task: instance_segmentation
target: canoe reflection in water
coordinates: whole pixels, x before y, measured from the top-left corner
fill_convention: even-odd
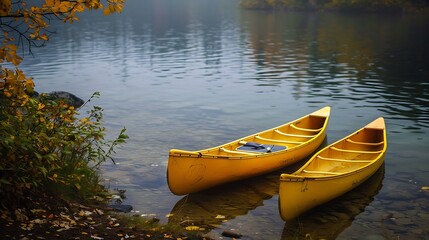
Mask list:
[[[218,227],[223,223],[233,219],[238,216],[247,214],[251,210],[263,205],[263,201],[269,199],[278,194],[279,182],[279,176],[284,170],[266,175],[217,187],[204,191],[190,194],[180,199],[175,205],[170,213],[169,222],[179,224],[185,227],[190,226],[196,226],[205,229],[201,232],[209,232]],[[282,234],[282,239],[301,239],[310,236],[314,239],[334,239],[345,229],[350,226],[354,218],[359,214],[364,211],[365,207],[370,204],[382,185],[382,181],[384,177],[384,163],[377,172],[370,178],[358,187],[342,196],[335,199],[310,211],[296,219],[286,222]],[[301,166],[296,165],[286,169],[292,173]]]
[[[339,234],[351,225],[355,217],[364,211],[366,207],[370,204],[378,193],[382,186],[382,182],[384,178],[384,172],[385,166],[383,164],[372,177],[353,190],[325,204],[318,207],[295,219],[290,221],[286,221],[282,235],[282,240],[291,239],[336,239]]]
[[[247,214],[251,210],[263,205],[263,201],[269,199],[278,194],[279,180],[280,171],[275,174],[271,174],[232,183],[214,188],[201,192],[189,194],[178,201],[170,212],[169,223],[178,223],[183,226],[196,226],[204,228],[203,232],[208,232],[213,229],[219,227],[219,225],[238,216]]]

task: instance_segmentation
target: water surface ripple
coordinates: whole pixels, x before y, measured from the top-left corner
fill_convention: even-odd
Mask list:
[[[204,226],[210,235],[217,238],[224,229],[234,229],[244,235],[243,239],[294,239],[307,236],[330,239],[421,239],[429,235],[429,192],[420,189],[429,185],[429,164],[425,153],[428,145],[429,111],[429,18],[421,15],[397,15],[270,12],[241,10],[236,1],[224,0],[158,0],[136,1],[129,0],[122,14],[105,17],[101,13],[93,12],[81,16],[81,21],[71,25],[54,24],[57,32],[45,48],[34,49],[35,57],[25,57],[22,67],[36,81],[36,89],[41,92],[66,90],[86,99],[98,90],[103,96],[94,103],[103,107],[109,137],[113,136],[125,125],[130,136],[129,142],[119,150],[116,161],[119,165],[104,164],[102,172],[108,186],[126,190],[125,204],[133,205],[135,212],[147,216],[155,216],[164,222],[173,221]],[[169,148],[194,150],[211,147],[292,120],[327,105],[333,108],[326,144],[341,138],[380,116],[386,118],[389,145],[385,166],[373,179],[355,191],[302,217],[296,222],[284,223],[278,215],[278,175],[282,172],[292,172],[299,164],[265,176],[224,186],[189,196],[174,196],[167,187],[165,176]]]

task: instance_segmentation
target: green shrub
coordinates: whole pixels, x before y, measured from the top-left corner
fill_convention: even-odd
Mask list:
[[[86,117],[78,118],[79,113],[74,107],[67,105],[62,99],[53,99],[43,94],[37,98],[31,98],[20,90],[25,88],[18,86],[5,86],[4,91],[0,96],[0,207],[6,208],[16,205],[28,196],[40,194],[47,192],[51,194],[59,189],[62,196],[73,196],[82,199],[87,199],[103,191],[99,179],[99,165],[112,157],[116,146],[124,142],[129,137],[124,134],[125,127],[114,141],[105,141],[106,128],[102,126],[102,108],[96,106],[88,112]],[[97,97],[97,92],[90,98]]]

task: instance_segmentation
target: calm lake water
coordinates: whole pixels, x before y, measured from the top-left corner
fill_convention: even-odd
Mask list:
[[[219,238],[223,230],[234,230],[242,234],[244,239],[319,239],[429,239],[429,192],[421,189],[429,184],[428,134],[429,118],[429,16],[319,13],[289,13],[242,10],[234,0],[128,0],[122,14],[104,17],[101,12],[91,12],[82,16],[82,20],[72,25],[59,25],[45,48],[33,49],[35,56],[26,56],[22,66],[28,76],[34,77],[38,92],[61,90],[72,92],[86,100],[96,91],[101,92],[101,98],[91,102],[104,108],[105,122],[113,138],[124,125],[130,138],[127,144],[119,149],[116,158],[117,166],[107,161],[102,170],[108,187],[126,190],[124,204],[132,205],[135,213],[158,218],[163,222],[181,222],[184,226],[193,225],[203,227],[213,238]],[[283,222],[278,213],[278,173],[294,171],[299,164],[268,175],[223,186],[206,192],[184,196],[173,196],[166,183],[166,169],[169,148],[193,150],[207,148],[291,121],[327,105],[333,107],[326,145],[362,127],[379,116],[385,117],[388,129],[388,150],[383,169],[361,187],[291,222]]]

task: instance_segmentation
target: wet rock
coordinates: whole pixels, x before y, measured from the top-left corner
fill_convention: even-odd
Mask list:
[[[384,219],[385,220],[394,218],[394,217],[393,213],[386,213],[382,215],[382,219]]]
[[[328,220],[322,217],[314,217],[313,219],[318,222],[321,223],[325,223],[330,222]]]
[[[388,207],[388,209],[391,209],[397,211],[406,211],[410,209],[410,203],[406,201],[394,201],[396,202],[392,202]]]
[[[402,200],[406,201],[414,199],[417,197],[417,193],[419,193],[419,187],[414,184],[415,183],[404,181],[406,180],[401,180],[403,181],[393,181],[391,185],[390,185],[385,189],[384,198],[390,200]]]
[[[329,214],[334,216],[341,220],[343,220],[350,219],[350,216],[348,214],[339,212],[329,212]]]
[[[329,221],[333,221],[332,222],[338,221],[338,217],[337,217],[333,215],[325,215],[327,216],[323,217]]]
[[[231,238],[241,238],[242,236],[242,234],[237,233],[233,231],[228,230],[224,230],[222,233],[222,237],[223,236]]]
[[[46,94],[49,96],[55,99],[61,99],[65,101],[68,105],[73,106],[77,108],[83,105],[84,103],[84,101],[80,98],[73,94],[65,91],[54,91]]]
[[[419,218],[424,219],[429,219],[429,213],[425,212],[418,212],[417,215]]]
[[[416,195],[411,192],[398,190],[391,191],[385,194],[385,197],[388,199],[400,200],[404,200],[406,201],[411,200],[417,197],[416,196]]]
[[[115,211],[119,212],[123,212],[125,213],[132,212],[130,211],[134,208],[130,205],[115,204],[113,205],[109,205],[109,207]]]
[[[417,234],[418,235],[422,235],[424,231],[422,229],[418,228],[414,228],[410,230],[410,233]]]
[[[415,224],[413,220],[411,218],[400,216],[402,217],[399,217],[395,218],[394,222],[398,225],[403,226],[410,226]]]
[[[384,236],[380,235],[369,235],[363,238],[365,240],[386,240],[386,238]]]

